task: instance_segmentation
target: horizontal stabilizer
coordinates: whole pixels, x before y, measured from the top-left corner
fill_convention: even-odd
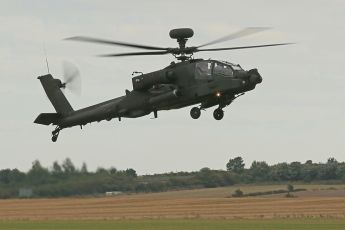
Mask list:
[[[36,119],[35,119],[34,123],[45,125],[56,124],[58,120],[61,116],[60,114],[56,113],[40,113]]]

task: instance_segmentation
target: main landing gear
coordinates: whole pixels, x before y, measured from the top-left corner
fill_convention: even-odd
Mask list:
[[[52,138],[50,139],[54,142],[56,142],[59,135],[59,132],[62,130],[58,125],[52,133]]]
[[[196,107],[193,107],[190,112],[191,117],[194,119],[198,119],[200,117],[201,113],[201,112],[200,108]]]
[[[194,107],[190,110],[190,114],[193,119],[197,119],[199,118],[201,114],[201,110],[202,110],[218,105],[218,108],[214,110],[213,115],[214,119],[217,120],[222,120],[224,116],[224,112],[223,109],[228,106],[238,97],[244,95],[244,93],[240,93],[242,94],[234,95],[225,95],[220,97],[215,100],[207,100],[201,103],[202,104],[198,107]]]
[[[201,109],[198,107],[194,107],[190,110],[190,114],[193,119],[198,119],[201,115]],[[224,112],[221,107],[220,107],[215,110],[214,109],[213,115],[214,119],[219,120],[221,120],[224,116]]]
[[[224,116],[224,110],[223,112],[222,108],[218,108],[214,110],[213,115],[214,119],[219,120],[221,120]]]

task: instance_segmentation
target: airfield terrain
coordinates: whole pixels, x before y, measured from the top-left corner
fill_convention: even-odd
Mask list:
[[[141,219],[266,219],[289,218],[330,218],[345,219],[345,185],[305,185],[295,186],[295,188],[306,188],[308,191],[297,192],[294,198],[285,198],[284,194],[255,197],[232,198],[228,197],[239,187],[244,193],[285,189],[285,185],[273,185],[271,186],[236,186],[219,188],[201,189],[144,194],[122,195],[111,197],[63,198],[41,199],[18,199],[0,200],[0,220],[4,221],[13,220],[96,220]]]

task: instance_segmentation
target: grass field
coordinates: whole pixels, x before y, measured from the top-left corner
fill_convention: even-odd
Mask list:
[[[341,230],[345,229],[345,219],[277,219],[261,220],[255,219],[243,220],[239,219],[233,220],[222,220],[212,219],[208,220],[202,219],[179,219],[175,220],[167,219],[154,219],[150,220],[101,220],[71,221],[72,220],[55,221],[0,221],[0,230],[62,230],[116,230],[215,230],[278,230],[285,230],[289,229],[294,230]]]
[[[294,188],[304,188],[309,190],[297,193],[295,198],[286,198],[283,194],[278,195],[258,197],[229,198],[232,192],[239,188],[246,193],[272,190],[285,189],[286,185],[275,185],[253,186],[244,185],[221,188],[202,189],[145,194],[122,195],[114,197],[82,198],[27,199],[18,199],[0,200],[0,230],[11,229],[72,229],[76,230],[83,229],[136,229],[140,230],[155,229],[186,229],[190,230],[199,229],[239,229],[243,230],[250,229],[345,229],[345,185],[298,185]]]

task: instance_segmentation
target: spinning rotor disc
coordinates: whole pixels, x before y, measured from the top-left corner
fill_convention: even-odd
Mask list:
[[[293,44],[294,43],[281,43],[258,45],[251,46],[231,47],[220,48],[200,49],[202,47],[208,46],[235,39],[247,36],[269,29],[270,28],[264,27],[250,27],[243,29],[212,41],[203,44],[198,46],[194,46],[186,47],[186,41],[194,35],[194,31],[190,28],[179,28],[170,30],[169,34],[172,39],[176,39],[180,47],[175,48],[165,47],[151,46],[131,43],[118,41],[107,40],[89,37],[80,36],[67,38],[66,40],[71,40],[76,41],[96,43],[107,45],[111,45],[122,46],[140,49],[150,50],[152,51],[122,53],[108,54],[99,56],[106,57],[135,56],[158,55],[172,54],[179,60],[184,61],[190,59],[193,53],[204,51],[218,51],[227,50],[242,49],[255,48]]]

